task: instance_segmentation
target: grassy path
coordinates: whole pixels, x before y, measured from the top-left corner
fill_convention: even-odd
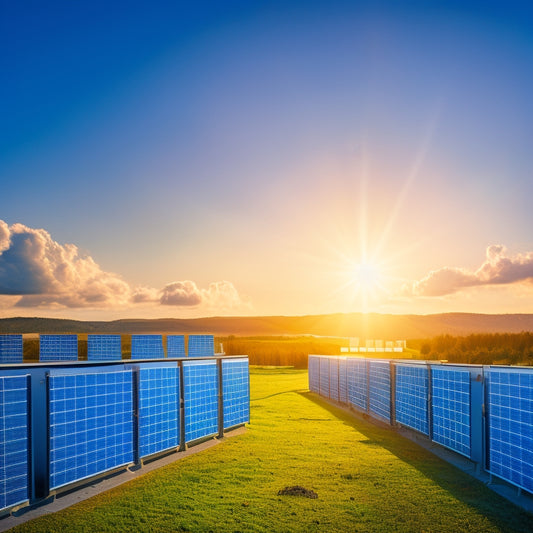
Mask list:
[[[168,531],[215,532],[388,532],[531,532],[533,525],[533,518],[499,497],[484,486],[431,454],[392,432],[352,418],[307,392],[307,371],[252,368],[252,421],[246,434],[226,441],[220,445],[162,468],[115,489],[50,516],[40,518],[11,530],[43,532],[164,532]],[[290,485],[301,485],[318,493],[318,499],[277,495],[279,490]]]

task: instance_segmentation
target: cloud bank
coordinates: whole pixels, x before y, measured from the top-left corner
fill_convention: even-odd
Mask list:
[[[175,281],[159,289],[148,287],[132,287],[117,274],[104,271],[90,256],[81,254],[78,248],[72,244],[62,245],[54,241],[46,230],[30,228],[21,224],[9,225],[0,219],[0,296],[19,296],[14,305],[18,307],[73,308],[121,308],[145,304],[193,308],[200,307],[211,310],[226,311],[240,307],[243,303],[239,293],[230,281],[212,282],[207,289],[200,289],[193,280]]]
[[[403,293],[407,295],[432,297],[448,295],[471,287],[520,283],[533,283],[533,252],[509,256],[508,251],[503,245],[490,245],[486,251],[486,261],[475,271],[454,267],[445,267],[431,272],[422,279],[403,286]]]

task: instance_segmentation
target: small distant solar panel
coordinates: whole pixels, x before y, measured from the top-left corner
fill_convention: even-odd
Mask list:
[[[365,411],[367,407],[367,381],[366,360],[357,358],[349,358],[347,361],[348,402],[354,406]]]
[[[121,339],[121,335],[108,335],[92,334],[88,335],[87,348],[87,356],[88,360],[99,360],[103,361],[116,360],[122,360]]]
[[[0,337],[0,363],[23,363],[23,337],[19,334],[2,334]]]
[[[489,436],[489,472],[533,493],[533,371],[529,369],[499,369],[491,368],[488,374],[488,414]]]
[[[183,389],[185,416],[185,441],[189,442],[216,434],[218,430],[218,369],[216,361],[200,360],[196,361],[183,361]]]
[[[369,361],[369,409],[371,413],[390,422],[391,414],[391,391],[390,368],[389,362],[379,361]]]
[[[189,335],[188,340],[188,357],[198,357],[213,356],[215,352],[214,349],[214,335]]]
[[[99,371],[93,368],[89,370],[51,370],[48,381],[49,391],[49,484],[51,490],[133,462],[133,387],[131,370]]]
[[[330,372],[329,357],[320,357],[319,378],[319,387],[320,395],[324,397],[329,398],[329,389],[330,385],[329,372]]]
[[[29,499],[28,480],[29,476],[28,461],[29,420],[28,411],[28,376],[6,376],[0,378],[0,510],[25,502]]]
[[[162,335],[132,335],[131,340],[131,359],[157,359],[164,358],[164,352],[163,348]]]
[[[139,367],[138,407],[139,411],[139,456],[144,457],[179,446],[179,386],[178,369],[175,362],[173,366],[169,364],[164,365],[144,364]]]
[[[40,335],[39,352],[39,357],[40,361],[74,361],[78,359],[78,339],[77,335]]]
[[[432,367],[432,417],[433,428],[432,440],[470,458],[471,453],[470,386],[470,372],[456,369],[443,367]]]
[[[308,372],[309,388],[311,392],[320,393],[320,377],[319,373],[320,367],[320,358],[316,356],[311,356],[311,354],[308,358]]]
[[[248,359],[232,359],[230,360],[222,360],[223,407],[224,429],[249,422],[249,372]]]
[[[167,357],[172,358],[179,358],[186,357],[185,348],[185,344],[184,335],[167,335]]]
[[[426,366],[411,366],[399,364],[396,367],[396,396],[395,394],[396,421],[402,424],[427,435],[429,434],[428,411],[428,370]]]
[[[347,362],[345,358],[338,358],[339,364],[339,401],[343,403],[348,403],[348,398],[347,375]]]

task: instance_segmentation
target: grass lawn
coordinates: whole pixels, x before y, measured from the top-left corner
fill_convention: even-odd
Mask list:
[[[470,477],[393,432],[353,418],[307,391],[307,371],[276,368],[251,368],[251,423],[245,435],[226,440],[220,445],[147,474],[133,481],[53,515],[40,518],[17,527],[11,531],[60,532],[157,532],[161,531],[228,532],[337,532],[483,532],[532,532],[533,517],[510,504]],[[279,490],[292,485],[301,485],[316,492],[318,499],[278,495]]]

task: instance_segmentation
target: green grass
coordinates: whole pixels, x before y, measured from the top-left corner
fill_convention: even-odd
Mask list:
[[[220,445],[147,474],[129,483],[50,516],[43,517],[18,527],[13,531],[58,532],[89,532],[124,531],[161,532],[165,531],[224,532],[357,532],[510,532],[531,531],[532,517],[505,501],[478,482],[392,431],[352,417],[307,392],[307,371],[270,368],[251,368],[251,423],[245,435],[226,440]],[[301,485],[318,493],[318,499],[277,495],[279,490],[291,485]]]

